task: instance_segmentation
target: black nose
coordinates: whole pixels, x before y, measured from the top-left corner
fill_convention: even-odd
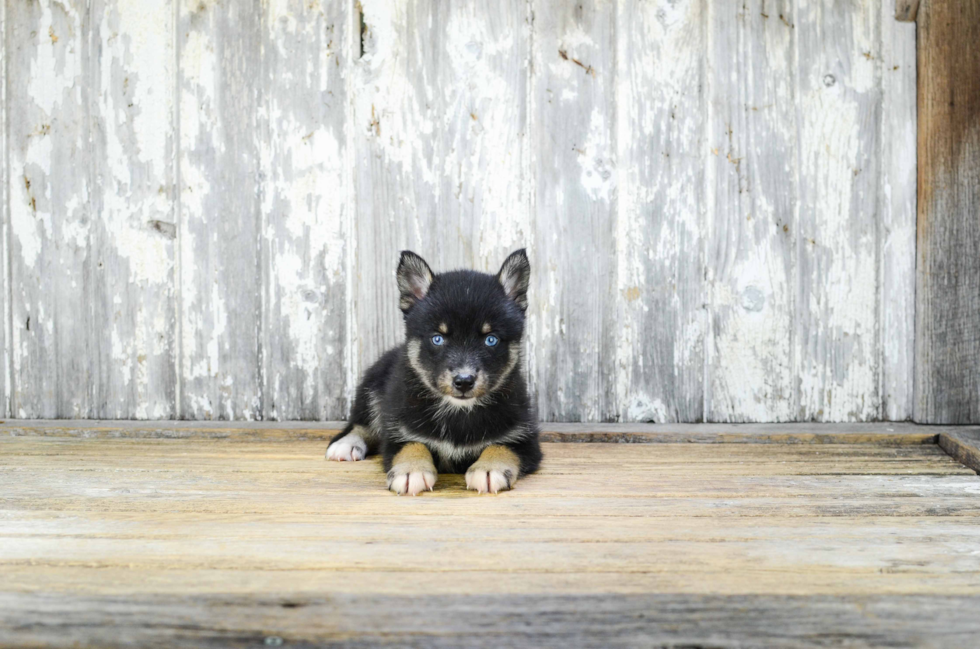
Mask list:
[[[475,383],[476,377],[471,374],[459,374],[453,377],[453,384],[456,389],[464,393],[472,389]]]

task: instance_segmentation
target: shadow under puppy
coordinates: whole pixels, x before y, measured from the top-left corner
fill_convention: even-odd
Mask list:
[[[466,487],[484,494],[512,488],[519,477],[537,470],[541,459],[537,423],[521,368],[521,342],[524,329],[530,266],[524,249],[511,253],[496,276],[464,269],[434,275],[423,258],[409,251],[402,252],[397,274],[407,342],[386,352],[365,374],[356,392],[352,416],[346,428],[329,443],[326,458],[341,461],[357,461],[373,453],[381,452],[390,491],[414,495],[433,488],[439,473],[466,473]]]

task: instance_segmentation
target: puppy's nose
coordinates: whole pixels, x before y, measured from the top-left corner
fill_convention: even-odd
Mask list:
[[[475,383],[476,377],[471,374],[456,374],[453,379],[453,384],[456,389],[464,393],[472,389]]]

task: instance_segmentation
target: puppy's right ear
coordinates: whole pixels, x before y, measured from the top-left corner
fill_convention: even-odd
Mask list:
[[[403,312],[407,313],[412,307],[423,299],[427,294],[433,279],[433,274],[430,268],[423,258],[408,250],[401,252],[401,256],[397,271],[397,280],[400,293],[400,307]]]

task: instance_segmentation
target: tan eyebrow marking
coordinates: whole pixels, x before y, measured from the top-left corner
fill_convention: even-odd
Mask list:
[[[443,334],[447,334],[448,332],[448,327],[445,323],[441,323],[438,328],[438,331]]]
[[[491,327],[490,323],[485,323],[482,328],[482,333],[486,334],[490,332],[492,328]]]

